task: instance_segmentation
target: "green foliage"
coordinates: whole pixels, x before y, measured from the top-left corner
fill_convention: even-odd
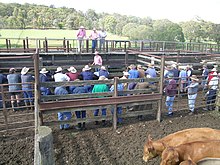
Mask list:
[[[112,14],[104,13],[96,13],[96,11],[92,9],[87,10],[84,14],[82,11],[77,11],[73,8],[65,8],[67,7],[55,8],[53,5],[49,6],[30,4],[27,3],[23,5],[16,3],[10,3],[8,4],[0,3],[0,29],[25,29],[29,28],[34,29],[62,29],[77,30],[80,26],[84,26],[87,30],[95,28],[99,29],[104,28],[109,33],[127,37],[131,40],[143,40],[178,41],[184,42],[185,40],[198,42],[203,41],[213,41],[218,43],[220,42],[219,31],[219,25],[204,21],[200,18],[197,18],[197,20],[184,22],[180,23],[181,24],[174,23],[166,19],[164,20],[153,20],[149,17],[143,18],[132,16],[121,15],[116,13]]]

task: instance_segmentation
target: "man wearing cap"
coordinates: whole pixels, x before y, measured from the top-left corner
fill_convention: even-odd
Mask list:
[[[46,68],[42,68],[39,75],[39,82],[48,82],[49,80],[48,75],[47,77],[48,70],[47,72]],[[49,88],[41,86],[40,89],[42,95],[50,95],[51,93]]]
[[[192,115],[194,112],[195,107],[195,103],[197,95],[199,84],[198,82],[199,80],[196,75],[193,75],[190,77],[191,81],[190,81],[191,83],[185,88],[188,89],[188,101],[189,111],[189,115]]]
[[[90,37],[90,38],[92,41],[92,53],[94,53],[97,45],[97,40],[99,37],[99,35],[97,31],[96,32],[96,28],[93,28],[93,30],[89,37]]]
[[[218,86],[219,80],[217,72],[215,72],[212,74],[212,78],[209,82],[208,85],[208,89],[209,89],[206,95],[206,108],[202,109],[205,110],[213,110],[215,109],[215,105],[214,105],[215,103],[217,90]]]
[[[84,27],[82,26],[81,25],[77,34],[78,44],[78,52],[81,52],[84,46],[84,41],[83,41],[85,37],[86,39],[86,31]]]
[[[25,67],[21,70],[21,78],[22,86],[23,94],[25,99],[24,100],[26,106],[28,106],[28,102],[29,103],[31,107],[30,108],[32,111],[33,109],[33,85],[32,83],[34,82],[34,78],[31,74],[27,73],[29,72],[29,68]]]
[[[7,78],[9,86],[9,90],[11,97],[11,104],[13,111],[15,111],[15,107],[18,106],[19,106],[20,102],[20,92],[17,91],[21,90],[21,85],[18,83],[21,83],[21,78],[20,74],[18,74],[16,73],[16,69],[14,68],[10,68],[9,71],[9,75],[8,73]],[[14,85],[11,85],[12,84]]]
[[[167,115],[170,116],[174,115],[173,114],[173,102],[175,98],[177,91],[177,84],[175,80],[174,81],[174,77],[173,73],[171,73],[167,75],[168,81],[168,83],[164,90],[166,95],[166,103],[165,103],[168,110],[168,111]]]

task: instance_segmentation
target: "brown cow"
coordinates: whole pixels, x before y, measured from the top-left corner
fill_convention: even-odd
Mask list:
[[[192,128],[190,129],[186,129],[169,135],[163,138],[153,142],[149,135],[147,140],[144,146],[143,159],[146,162],[151,159],[159,155],[161,155],[166,146],[175,146],[189,142],[197,141],[210,140],[220,140],[220,130],[213,129],[209,128]]]
[[[197,164],[190,160],[184,160],[186,161],[182,161],[179,165],[195,165]]]
[[[196,163],[200,160],[206,158],[220,158],[220,140],[207,140],[205,141],[198,141],[182,144],[175,147],[168,147],[163,151],[162,155],[162,159],[160,165],[177,165],[181,162],[187,160],[191,160],[191,161]]]

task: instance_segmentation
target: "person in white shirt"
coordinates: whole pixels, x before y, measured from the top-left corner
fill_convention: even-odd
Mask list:
[[[62,73],[63,69],[60,67],[59,66],[55,72],[56,74],[55,73],[54,78],[55,82],[59,82],[70,81],[70,79],[66,74]]]
[[[213,110],[215,109],[215,105],[214,105],[215,103],[217,91],[219,80],[217,72],[215,72],[211,75],[213,76],[209,83],[208,84],[208,89],[209,89],[206,95],[206,108],[202,109],[205,110]]]
[[[103,47],[103,51],[105,48],[105,39],[107,36],[107,34],[105,30],[104,29],[103,27],[99,33],[100,43],[100,51]]]

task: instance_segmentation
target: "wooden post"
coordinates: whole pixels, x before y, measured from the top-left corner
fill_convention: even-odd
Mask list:
[[[126,52],[126,41],[124,41],[124,52]]]
[[[65,53],[66,51],[66,40],[64,36],[63,43],[63,49]]]
[[[163,88],[164,74],[164,69],[165,59],[164,55],[161,56],[161,60],[160,75],[160,88],[159,93],[160,91],[161,96],[163,95]],[[157,119],[160,123],[161,120],[161,114],[163,106],[163,99],[162,99],[163,97],[162,96],[161,98],[158,103]]]
[[[23,38],[23,44],[24,54],[26,51],[25,52],[26,47],[25,40]]]
[[[125,65],[127,69],[128,63],[128,51],[126,51],[125,56]]]
[[[113,129],[116,130],[117,128],[117,104],[114,105],[113,118]],[[117,85],[118,87],[118,82],[119,78],[118,77],[114,77],[114,96],[112,97],[118,97],[118,90]]]
[[[140,46],[140,51],[143,51],[144,44],[143,41],[141,41]]]
[[[86,51],[88,54],[89,50],[89,39],[87,39],[86,42]],[[84,42],[83,40],[82,42]]]
[[[48,52],[48,42],[46,36],[45,39],[45,52]]]
[[[177,66],[179,62],[180,50],[178,50],[177,53],[177,61],[176,59],[177,64]]]
[[[108,45],[108,40],[106,40],[106,52],[109,52],[108,48],[109,50]]]
[[[29,49],[29,41],[27,36],[26,39],[26,48]],[[28,50],[28,52],[29,52],[29,51]]]
[[[69,54],[70,50],[69,39],[68,41],[67,39],[67,51]]]
[[[2,84],[1,87],[1,91],[2,99],[3,113],[5,120],[6,129],[8,130],[8,121],[7,112],[5,100],[4,90],[4,86]]]

